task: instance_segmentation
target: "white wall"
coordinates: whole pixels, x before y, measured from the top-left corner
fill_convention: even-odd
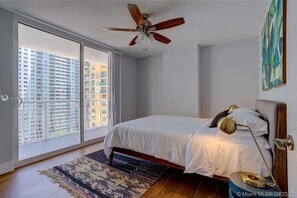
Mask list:
[[[156,55],[158,56],[153,56],[145,58],[139,60],[138,65],[138,107],[137,105],[138,112],[138,116],[141,117],[152,115],[161,114],[163,109],[162,104],[162,68],[163,70],[162,63],[162,55]]]
[[[0,71],[0,89],[2,90],[2,94],[6,94],[13,97],[13,72],[14,56],[16,47],[13,46],[13,36],[15,36],[13,29],[13,15],[10,13],[0,9]],[[12,159],[12,155],[13,129],[13,116],[14,104],[11,99],[7,102],[2,102],[0,99],[0,174],[4,172],[8,171],[14,167],[6,165],[11,163]]]
[[[198,90],[199,78],[198,70],[199,66],[198,57],[198,45],[181,48],[167,51],[159,55],[140,59],[138,63],[138,113],[139,117],[160,114],[186,116],[190,116],[195,117],[199,116],[199,94]]]
[[[198,69],[198,46],[193,46],[191,47],[183,48],[174,50],[170,50],[163,53],[163,67],[162,78],[163,114],[170,115],[188,116],[195,117],[199,117],[199,106],[198,83],[199,76]]]
[[[202,103],[201,107],[202,109],[202,117],[213,117],[220,112],[228,108],[232,103],[244,107],[254,108],[254,104],[259,95],[258,91],[259,83],[257,79],[258,75],[258,39],[256,38],[249,39],[223,44],[206,47],[201,48],[202,91],[201,95]]]
[[[137,59],[131,57],[126,55],[122,55],[121,74],[121,120],[122,122],[137,118],[137,65]]]

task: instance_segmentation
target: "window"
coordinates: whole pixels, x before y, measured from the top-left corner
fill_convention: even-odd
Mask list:
[[[89,140],[93,138],[88,135],[88,131],[91,131],[99,127],[106,126],[107,122],[102,119],[104,114],[103,109],[103,105],[102,101],[103,97],[106,101],[107,90],[105,94],[100,93],[100,83],[98,83],[102,81],[100,74],[105,75],[104,77],[106,80],[107,76],[108,67],[106,67],[108,58],[108,53],[104,52],[87,47],[85,47],[84,50],[85,54],[84,55],[85,58],[84,71],[85,80],[84,85],[85,86],[84,91],[85,105],[84,103],[85,112],[88,112],[84,116],[85,127],[84,132],[85,130],[85,140]],[[90,76],[92,82],[88,81]],[[91,64],[91,70],[89,69]]]
[[[45,140],[52,141],[56,138],[68,135],[73,135],[73,141],[57,147],[47,147],[40,149],[36,149],[28,152],[30,155],[23,156],[19,155],[19,159],[23,159],[70,146],[80,142],[80,124],[79,93],[73,93],[68,87],[75,87],[79,83],[79,72],[80,44],[66,39],[25,25],[18,24],[19,35],[19,56],[22,56],[24,62],[19,62],[18,67],[18,72],[20,76],[25,76],[19,80],[19,84],[24,85],[24,89],[19,91],[24,102],[19,110],[19,150],[24,149],[23,145],[27,145],[36,142],[41,142]],[[65,62],[62,66],[60,63],[60,58],[68,60],[74,60],[74,65],[69,62]],[[70,75],[69,70],[74,71],[75,79]],[[54,82],[50,87],[48,81]],[[29,138],[23,135],[28,132]],[[54,72],[48,72],[50,67]],[[55,58],[50,62],[50,57]],[[57,83],[60,81],[68,83]],[[21,154],[26,152],[19,152]]]
[[[100,75],[101,78],[103,78],[107,76],[107,71],[102,71]]]

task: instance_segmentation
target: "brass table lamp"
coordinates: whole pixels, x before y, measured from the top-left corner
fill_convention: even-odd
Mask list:
[[[257,174],[245,172],[241,172],[241,177],[242,181],[249,185],[259,188],[264,188],[268,185],[269,186],[277,186],[275,179],[270,169],[269,168],[264,156],[260,148],[252,131],[249,126],[245,125],[237,124],[232,117],[225,117],[218,121],[218,128],[222,131],[230,135],[231,134],[235,132],[237,128],[237,126],[244,127],[250,132],[259,152],[263,160],[272,180],[272,184],[271,182],[267,182],[263,177]]]
[[[230,113],[234,110],[240,108],[238,106],[233,104],[233,105],[230,106],[228,110],[229,110],[228,113]]]

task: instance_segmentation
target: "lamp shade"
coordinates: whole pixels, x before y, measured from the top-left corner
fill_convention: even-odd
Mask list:
[[[231,134],[235,132],[237,127],[237,125],[233,118],[228,117],[224,117],[220,119],[218,123],[218,128],[222,131],[228,134]]]

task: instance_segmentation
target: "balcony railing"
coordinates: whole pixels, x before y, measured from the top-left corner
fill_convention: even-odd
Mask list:
[[[79,133],[80,129],[80,109],[79,100],[36,100],[32,101],[24,101],[19,110],[19,145],[27,144],[40,141],[44,141],[48,139],[72,134]],[[107,124],[107,116],[106,112],[103,108],[103,102],[97,99],[91,100],[85,100],[84,105],[84,126],[85,130],[95,129],[96,128],[101,127]],[[104,105],[106,102],[104,100]]]
[[[92,129],[95,128],[102,126],[106,126],[107,124],[107,114],[104,108],[106,108],[106,99],[101,100],[93,99],[86,99],[84,103],[84,126],[86,130]]]

